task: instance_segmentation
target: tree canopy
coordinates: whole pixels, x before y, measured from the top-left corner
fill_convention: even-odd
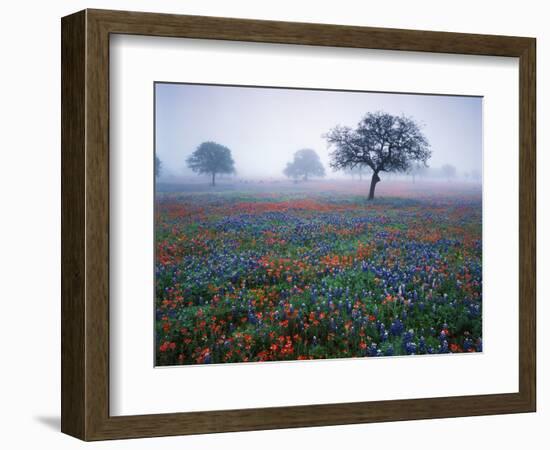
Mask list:
[[[448,181],[455,178],[457,174],[457,172],[456,167],[450,164],[446,164],[441,167],[441,171],[443,175]]]
[[[155,178],[158,178],[160,175],[161,170],[162,166],[161,160],[155,154],[155,168],[154,166],[155,174]]]
[[[295,152],[292,161],[288,162],[283,172],[286,176],[295,180],[301,178],[306,182],[310,176],[325,177],[325,170],[317,153],[311,149],[302,149]]]
[[[195,172],[201,174],[211,174],[211,185],[215,187],[215,179],[217,174],[230,174],[235,172],[234,163],[230,149],[215,142],[210,141],[201,143],[199,146],[186,161],[189,168]]]
[[[405,172],[409,171],[413,162],[419,162],[425,165],[431,154],[429,144],[420,127],[413,119],[406,116],[397,116],[382,112],[366,113],[355,129],[349,127],[337,126],[324,135],[333,150],[330,154],[331,166],[335,169],[353,168],[359,165],[366,165],[372,169],[371,185],[368,199],[374,198],[375,185],[380,181],[379,172]]]

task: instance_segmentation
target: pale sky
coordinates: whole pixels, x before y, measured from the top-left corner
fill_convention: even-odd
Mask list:
[[[337,125],[355,126],[367,112],[379,111],[410,116],[422,125],[422,129],[431,146],[432,156],[427,165],[435,168],[445,164],[455,165],[458,174],[473,170],[481,171],[482,151],[482,97],[472,97],[314,90],[199,85],[189,84],[156,83],[156,154],[162,161],[164,175],[188,173],[185,160],[203,141],[214,141],[231,149],[238,177],[283,177],[282,171],[296,150],[310,148],[316,150],[325,166],[328,176],[332,175],[329,164],[329,149],[322,135]]]

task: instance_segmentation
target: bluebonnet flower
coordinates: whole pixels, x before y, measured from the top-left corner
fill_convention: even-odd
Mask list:
[[[422,336],[419,338],[418,349],[419,353],[426,353],[427,349],[426,350],[426,345],[424,336]]]
[[[406,352],[408,355],[415,354],[417,346],[416,345],[414,342],[405,342],[404,344],[404,348]]]
[[[404,327],[402,322],[398,319],[396,319],[396,320],[392,322],[390,329],[391,334],[394,336],[398,336],[402,334]]]
[[[164,257],[155,262],[157,302],[155,317],[159,322],[157,341],[160,346],[175,342],[179,351],[168,350],[159,353],[165,363],[195,364],[198,352],[209,346],[209,356],[200,358],[201,362],[227,362],[247,358],[251,360],[370,355],[417,354],[448,352],[456,345],[465,351],[482,351],[482,340],[478,340],[481,321],[482,297],[481,239],[464,241],[463,225],[474,234],[472,205],[480,206],[471,199],[453,199],[453,214],[447,214],[439,200],[430,204],[411,202],[411,208],[400,208],[410,200],[383,199],[389,203],[380,209],[357,207],[356,200],[331,197],[323,192],[321,200],[305,200],[313,204],[324,203],[322,210],[315,210],[316,206],[288,207],[295,201],[290,193],[288,199],[266,198],[250,201],[239,194],[232,196],[204,195],[198,201],[186,196],[163,199],[160,204],[158,254]],[[464,315],[471,323],[461,339],[448,331],[460,330]],[[434,239],[426,233],[428,228],[441,223],[445,231]],[[328,270],[318,268],[325,257],[336,260]],[[365,253],[355,254],[358,240],[371,248]],[[331,210],[332,205],[347,208],[346,212]],[[266,244],[266,232],[275,243]],[[457,261],[447,255],[461,254]],[[188,219],[187,213],[199,212]],[[440,324],[443,316],[449,324]]]
[[[371,357],[375,356],[379,356],[379,354],[380,350],[377,348],[377,344],[373,342],[367,349],[368,353],[368,356],[372,356]]]
[[[414,332],[412,329],[404,333],[403,337],[403,341],[406,342],[411,342],[414,336]]]
[[[439,348],[439,353],[449,353],[449,348],[447,340],[443,340]]]

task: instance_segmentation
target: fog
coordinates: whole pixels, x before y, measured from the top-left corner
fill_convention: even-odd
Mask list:
[[[430,143],[432,155],[427,164],[436,171],[447,163],[455,167],[458,179],[465,173],[481,173],[482,155],[482,98],[477,97],[308,90],[157,83],[155,102],[155,150],[162,163],[161,180],[185,175],[196,177],[186,166],[186,159],[203,141],[214,141],[231,149],[238,178],[283,178],[282,171],[297,149],[312,148],[319,154],[327,172],[327,178],[340,177],[344,174],[333,172],[329,166],[329,149],[323,135],[336,125],[355,127],[361,118],[368,112],[382,111],[396,115],[406,114],[421,124],[423,132]]]

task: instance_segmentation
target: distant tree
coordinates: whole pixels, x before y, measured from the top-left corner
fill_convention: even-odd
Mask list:
[[[471,175],[470,175],[472,180],[476,182],[477,182],[481,181],[482,177],[482,176],[479,170],[475,169],[471,171]]]
[[[155,174],[155,178],[158,178],[160,175],[162,167],[162,163],[160,159],[155,154],[155,168],[154,166]]]
[[[443,176],[444,177],[449,181],[450,181],[456,177],[457,172],[456,167],[450,164],[446,164],[441,167],[441,172]]]
[[[292,163],[294,162],[288,162],[283,172],[285,176],[294,180],[296,184],[301,175],[297,169],[297,167]]]
[[[195,172],[201,174],[211,174],[211,185],[215,186],[216,174],[230,174],[235,172],[234,161],[232,158],[230,149],[224,146],[214,142],[209,141],[201,143],[199,146],[186,161],[189,168]]]
[[[325,170],[317,153],[311,149],[302,149],[295,152],[292,161],[288,163],[283,172],[286,176],[295,180],[296,182],[300,177],[306,182],[310,176],[325,177]]]
[[[338,126],[329,131],[325,136],[330,146],[334,148],[330,155],[331,159],[331,166],[335,169],[352,168],[361,164],[366,165],[372,169],[372,175],[369,193],[369,201],[374,198],[376,184],[381,180],[379,176],[380,172],[407,172],[415,161],[425,165],[431,154],[428,141],[421,131],[419,125],[411,118],[404,116],[396,116],[382,112],[367,113],[354,129],[347,127]]]
[[[408,172],[411,175],[413,184],[415,183],[416,179],[416,177],[420,177],[426,174],[428,168],[425,164],[417,162],[416,162],[411,165],[411,166]]]
[[[357,177],[358,175],[359,181],[362,181],[364,175],[368,175],[371,171],[369,167],[366,165],[360,164],[362,165],[357,165],[354,167],[348,167],[344,169],[344,173],[348,175],[351,175],[353,179],[356,175]]]

